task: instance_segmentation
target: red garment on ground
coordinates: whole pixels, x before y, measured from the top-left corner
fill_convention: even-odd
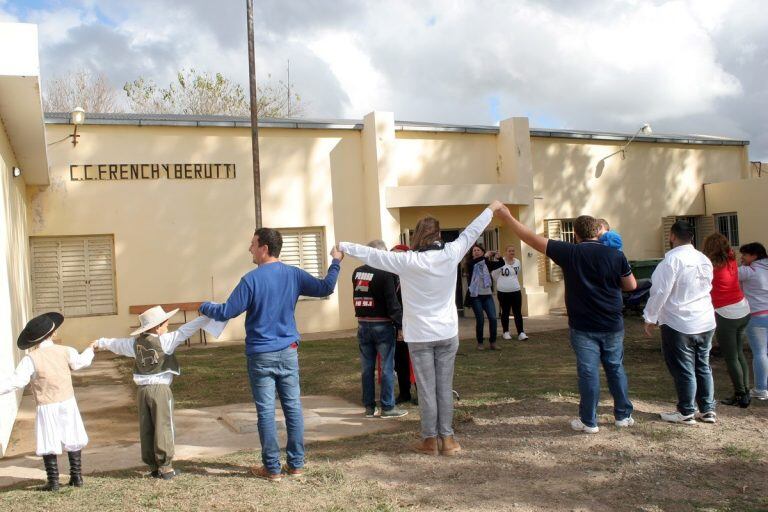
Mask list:
[[[729,259],[725,265],[714,268],[711,294],[713,306],[718,308],[738,303],[745,298],[739,284],[738,271],[738,267],[735,259]]]

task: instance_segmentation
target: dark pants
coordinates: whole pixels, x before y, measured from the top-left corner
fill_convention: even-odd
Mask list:
[[[524,331],[522,313],[522,294],[520,290],[515,292],[498,292],[497,294],[501,311],[501,322],[503,332],[509,332],[509,323],[510,309],[514,316],[515,327],[518,335]]]
[[[479,296],[470,298],[471,304],[476,320],[476,338],[478,344],[483,344],[483,339],[484,321],[483,312],[487,315],[489,322],[489,340],[493,345],[496,341],[497,333],[497,315],[494,301],[492,295],[477,295]]]
[[[711,412],[715,410],[714,391],[714,386],[709,358],[714,330],[697,334],[685,334],[675,330],[666,325],[661,325],[662,349],[667,366],[674,381],[678,397],[677,409],[680,413],[687,416],[695,413],[697,404],[701,413]]]
[[[576,356],[579,393],[580,397],[579,413],[582,423],[590,427],[597,427],[597,410],[600,392],[600,367],[602,363],[609,389],[614,400],[614,416],[616,420],[623,420],[631,416],[633,407],[628,395],[628,385],[627,378],[623,365],[623,359],[624,351],[623,347],[624,331],[610,332],[589,332],[570,329],[570,341]]]
[[[396,341],[395,346],[395,361],[394,363],[397,376],[399,392],[399,399],[405,401],[409,401],[411,397],[410,364],[410,359],[408,345],[403,341]]]
[[[381,375],[380,398],[382,410],[390,410],[395,406],[394,387],[394,357],[396,338],[396,330],[394,324],[390,322],[359,322],[358,333],[361,367],[362,400],[365,407],[375,407],[375,371],[377,354],[381,355]]]
[[[173,396],[169,385],[165,384],[138,386],[137,393],[137,402],[140,432],[140,438],[142,459],[153,471],[163,467],[163,472],[170,468],[175,451],[173,417]]]
[[[728,373],[733,385],[735,395],[744,395],[748,393],[749,389],[748,383],[749,379],[749,367],[743,351],[744,340],[747,326],[750,320],[749,314],[742,318],[738,319],[728,319],[716,313],[716,334],[727,368]]]

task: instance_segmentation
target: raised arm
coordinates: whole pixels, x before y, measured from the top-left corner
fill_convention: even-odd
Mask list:
[[[299,289],[301,295],[311,297],[326,297],[332,294],[335,288],[340,270],[340,260],[339,256],[343,257],[343,255],[332,252],[334,257],[325,277],[323,279],[319,279],[311,275],[302,269],[298,269]]]
[[[176,330],[172,332],[168,332],[160,336],[159,339],[164,352],[167,354],[172,354],[178,346],[182,344],[196,332],[207,324],[211,319],[205,316],[204,316],[200,316],[181,326]]]
[[[517,220],[509,211],[506,207],[504,207],[496,211],[496,215],[506,224],[507,224],[518,237],[522,241],[537,251],[543,254],[546,254],[548,239],[537,234],[532,230]]]
[[[6,394],[16,390],[21,390],[29,383],[35,371],[33,362],[29,356],[24,356],[11,376],[0,378],[0,395]]]
[[[119,355],[127,357],[135,358],[135,351],[134,346],[135,342],[135,338],[100,338],[93,343],[92,346],[101,350],[107,350]]]
[[[92,347],[86,348],[82,353],[78,353],[74,348],[68,347],[69,363],[70,368],[74,371],[90,366],[94,357],[94,351]]]
[[[408,252],[390,252],[385,250],[381,250],[358,244],[347,242],[341,242],[339,245],[339,250],[344,253],[354,257],[375,268],[388,271],[399,275],[407,266]]]
[[[492,219],[494,211],[504,207],[501,202],[494,201],[476,218],[466,227],[455,241],[446,244],[445,249],[452,257],[457,264],[464,256],[472,245],[484,231]]]

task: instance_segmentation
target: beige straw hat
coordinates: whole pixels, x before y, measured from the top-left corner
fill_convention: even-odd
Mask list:
[[[160,325],[175,315],[179,310],[178,308],[166,313],[161,306],[155,306],[140,314],[139,319],[141,325],[138,329],[129,334],[135,336]]]

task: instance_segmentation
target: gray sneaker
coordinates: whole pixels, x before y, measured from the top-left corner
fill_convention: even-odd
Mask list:
[[[386,410],[382,410],[380,417],[383,418],[395,418],[402,417],[408,414],[407,410],[400,409],[396,407],[391,408],[393,409]]]
[[[375,416],[376,411],[375,407],[366,407],[365,410],[365,417],[368,418],[374,418]]]

